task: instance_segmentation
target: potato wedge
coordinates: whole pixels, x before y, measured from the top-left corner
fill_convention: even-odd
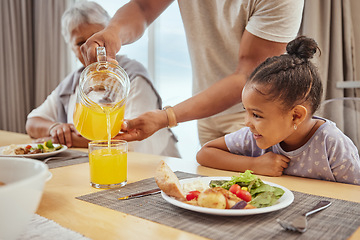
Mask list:
[[[226,197],[220,192],[213,189],[208,189],[202,192],[201,192],[198,198],[198,205],[202,207],[212,208],[219,209],[226,209],[227,205],[228,205]]]

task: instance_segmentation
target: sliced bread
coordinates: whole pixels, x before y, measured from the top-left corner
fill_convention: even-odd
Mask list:
[[[166,163],[162,160],[159,164],[156,169],[155,176],[155,180],[160,189],[169,196],[173,197],[181,201],[185,201],[186,199],[185,195],[183,191],[178,178],[175,174]]]

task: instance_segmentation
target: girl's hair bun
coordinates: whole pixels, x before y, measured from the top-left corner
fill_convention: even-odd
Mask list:
[[[286,48],[288,54],[297,56],[298,58],[307,59],[311,59],[319,48],[316,42],[316,41],[311,38],[308,38],[304,36],[301,36],[288,43],[287,47]]]

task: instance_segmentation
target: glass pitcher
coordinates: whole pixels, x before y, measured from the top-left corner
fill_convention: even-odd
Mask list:
[[[104,47],[97,47],[97,56],[98,62],[93,63],[85,68],[82,72],[80,78],[76,105],[73,116],[74,124],[76,128],[82,136],[90,140],[108,140],[119,134],[124,117],[126,102],[130,88],[130,82],[127,73],[118,65],[106,61],[106,52]]]

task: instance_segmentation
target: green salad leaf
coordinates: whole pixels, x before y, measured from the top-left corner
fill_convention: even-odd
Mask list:
[[[55,147],[54,146],[51,140],[49,140],[43,144],[46,146],[46,147],[51,149]]]
[[[250,204],[258,208],[270,206],[274,205],[279,198],[284,194],[284,190],[278,187],[276,187],[263,183],[262,185],[256,188],[252,188],[250,192],[252,196],[252,201],[251,199]]]
[[[233,176],[232,175],[231,180],[227,181],[226,180],[222,181],[218,181],[214,180],[210,182],[210,187],[221,187],[228,190],[232,185],[237,184],[241,186],[242,187],[247,187],[249,191],[254,187],[258,187],[262,185],[263,183],[260,178],[256,177],[258,176],[253,175],[251,170],[247,170],[243,173],[239,173],[239,176]]]

